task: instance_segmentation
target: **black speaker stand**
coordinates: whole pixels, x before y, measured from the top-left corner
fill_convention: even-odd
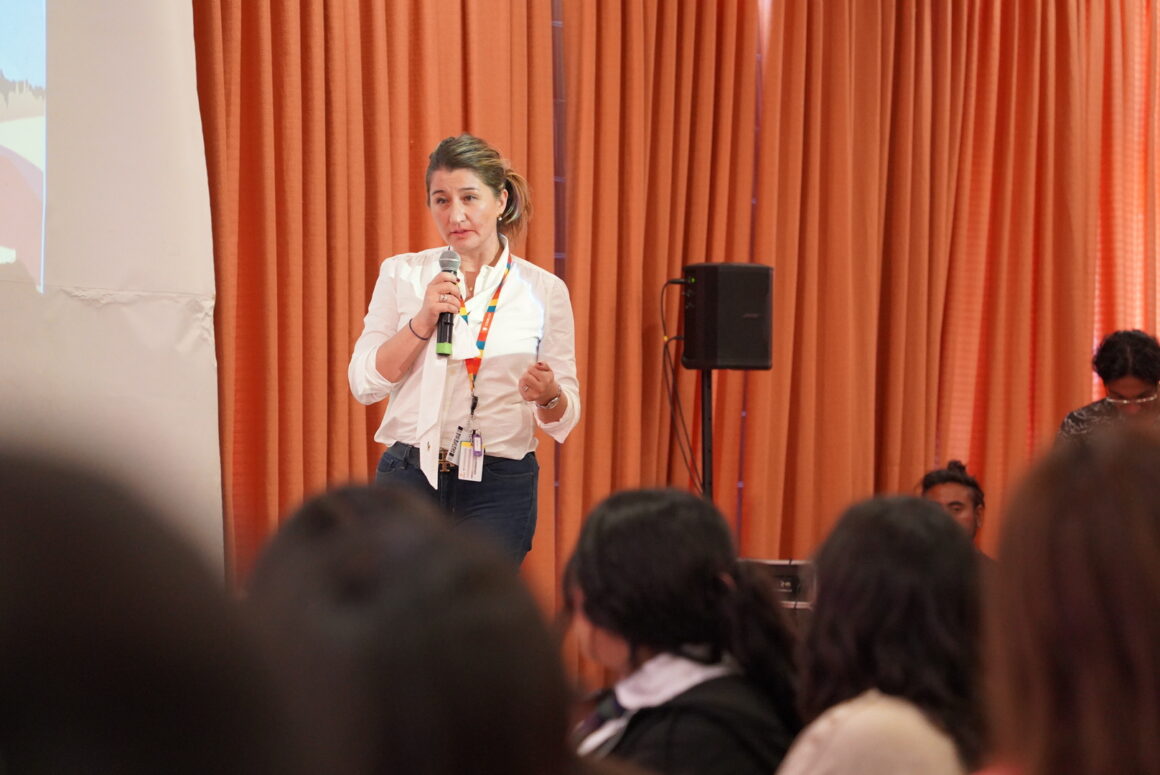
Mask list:
[[[701,369],[701,423],[702,469],[702,494],[705,499],[711,502],[713,501],[712,484],[712,369]]]

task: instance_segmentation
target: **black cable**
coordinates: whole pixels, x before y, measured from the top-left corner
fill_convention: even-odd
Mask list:
[[[680,341],[683,337],[675,336],[670,338],[667,333],[665,310],[665,290],[671,285],[683,285],[686,281],[682,279],[670,279],[662,285],[660,299],[660,320],[663,338],[662,353],[662,379],[669,399],[671,424],[683,461],[695,488],[699,493],[703,492],[703,481],[700,473],[697,469],[690,436],[683,412],[683,407],[677,387],[675,363],[668,346],[671,342]]]
[[[664,287],[662,287],[661,306],[660,310],[662,333],[665,341],[664,358],[668,371],[661,372],[669,378],[669,399],[674,418],[677,420],[677,440],[691,478],[698,492],[704,493],[703,479],[694,461],[696,460],[687,422],[684,417],[683,408],[676,382],[676,365],[667,347],[668,342],[685,340],[683,336],[668,337],[666,328]],[[688,284],[684,278],[666,280],[665,286]]]
[[[682,337],[673,337],[665,343],[664,353],[665,365],[662,373],[665,378],[671,411],[671,421],[678,448],[695,490],[699,494],[703,494],[704,486],[700,471],[695,462],[696,458],[683,412],[682,402],[676,385],[675,364],[668,349],[668,344],[677,341],[681,341]]]

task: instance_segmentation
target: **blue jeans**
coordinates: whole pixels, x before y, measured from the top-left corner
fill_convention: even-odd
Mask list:
[[[478,532],[496,544],[519,565],[531,547],[537,519],[537,488],[539,467],[534,453],[529,453],[519,460],[486,456],[480,483],[453,479],[450,496],[451,515],[455,524]],[[439,496],[415,462],[400,459],[385,451],[379,462],[375,477],[376,483],[388,483],[412,488],[439,502]]]

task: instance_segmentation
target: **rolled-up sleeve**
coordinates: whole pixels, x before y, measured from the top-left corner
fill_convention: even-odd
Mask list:
[[[566,399],[567,406],[561,418],[554,422],[541,422],[537,416],[537,424],[558,443],[562,443],[579,421],[581,414],[581,402],[575,355],[575,329],[573,312],[567,287],[559,278],[553,276],[546,307],[544,333],[540,345],[539,359],[550,366]]]
[[[348,379],[352,393],[361,404],[373,404],[390,395],[398,383],[390,382],[378,372],[376,365],[377,352],[380,346],[396,334],[400,328],[397,287],[397,260],[387,259],[381,264],[380,271],[364,321],[363,331],[355,343],[348,369]]]

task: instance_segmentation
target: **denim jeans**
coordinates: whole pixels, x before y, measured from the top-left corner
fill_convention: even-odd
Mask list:
[[[531,548],[537,517],[537,488],[539,467],[534,452],[518,460],[487,456],[480,483],[453,479],[450,497],[451,516],[456,525],[476,531],[498,545],[518,566]],[[439,502],[438,492],[429,483],[419,467],[385,452],[379,462],[375,477],[376,483],[388,483],[412,488]]]

